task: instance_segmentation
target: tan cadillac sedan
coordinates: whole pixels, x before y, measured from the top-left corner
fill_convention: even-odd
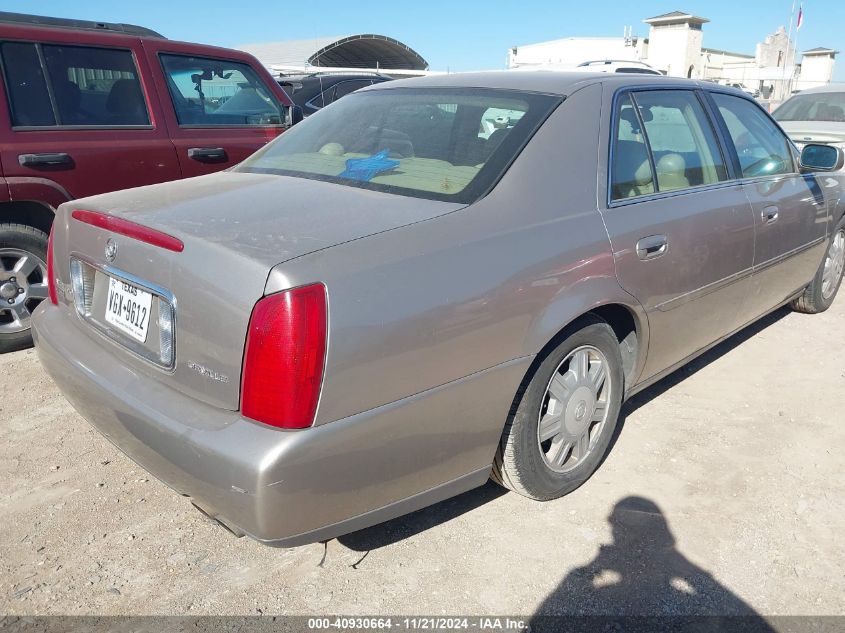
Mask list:
[[[601,463],[617,427],[621,402],[741,328],[784,303],[809,314],[829,308],[842,280],[845,242],[839,148],[809,144],[799,153],[773,119],[744,93],[712,84],[643,75],[505,72],[440,76],[385,83],[350,95],[315,114],[228,172],[68,202],[58,210],[49,249],[50,298],[33,315],[38,353],[48,371],[78,411],[126,454],[234,532],[284,547],[325,539],[400,515],[494,480],[532,499],[553,500],[583,484]]]

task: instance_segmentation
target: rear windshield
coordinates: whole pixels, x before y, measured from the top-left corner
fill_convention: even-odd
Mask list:
[[[542,94],[486,89],[425,89],[398,88],[353,93],[301,122],[235,168],[239,171],[268,173],[316,179],[408,196],[469,203],[484,195],[497,181],[561,98]]]
[[[774,118],[779,121],[810,121],[845,122],[845,92],[827,92],[814,94],[798,95],[792,97],[773,113]]]

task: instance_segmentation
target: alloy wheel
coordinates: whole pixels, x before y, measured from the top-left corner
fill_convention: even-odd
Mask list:
[[[831,242],[824,264],[822,280],[822,295],[825,300],[830,299],[836,290],[845,269],[845,228],[838,231]]]
[[[0,248],[0,335],[17,333],[31,328],[31,314],[35,307],[48,296],[46,264],[41,258],[27,251],[11,248]]]
[[[607,420],[612,388],[608,360],[600,350],[592,346],[581,346],[570,352],[553,373],[545,392],[539,416],[537,438],[545,464],[555,472],[566,472],[580,465],[596,446],[597,440]]]

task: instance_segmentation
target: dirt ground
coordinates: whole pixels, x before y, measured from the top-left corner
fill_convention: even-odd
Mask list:
[[[0,356],[0,614],[397,614],[672,613],[845,614],[845,470],[842,457],[845,452],[845,297],[825,314],[808,317],[782,309],[629,402],[624,409],[624,427],[607,461],[587,484],[568,497],[541,505],[490,485],[414,514],[330,542],[293,549],[273,549],[230,535],[117,451],[72,410],[42,370],[32,350]]]

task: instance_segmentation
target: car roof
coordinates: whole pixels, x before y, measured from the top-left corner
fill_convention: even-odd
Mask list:
[[[713,89],[714,85],[694,80],[635,73],[573,72],[536,70],[526,71],[505,70],[497,71],[443,74],[385,82],[361,89],[361,91],[388,90],[407,87],[422,88],[485,88],[536,92],[563,96],[567,96],[585,86],[598,83],[606,84],[615,89],[628,86],[647,85],[673,86],[691,88],[699,87]],[[722,88],[726,91],[739,92],[729,88]]]

